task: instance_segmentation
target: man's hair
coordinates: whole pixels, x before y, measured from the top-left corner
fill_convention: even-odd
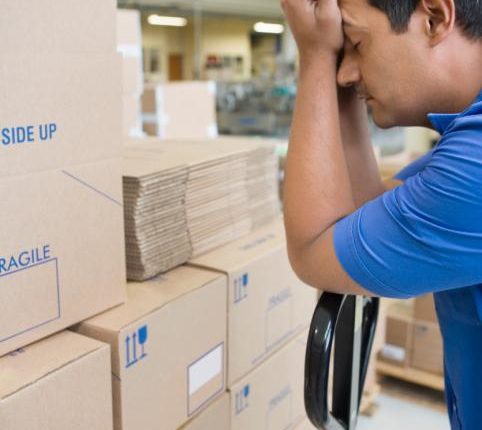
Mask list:
[[[482,39],[482,0],[455,0],[456,12],[456,22],[466,36],[470,39]],[[409,21],[420,0],[369,0],[369,4],[381,10],[387,15],[393,30],[400,34],[407,30]]]

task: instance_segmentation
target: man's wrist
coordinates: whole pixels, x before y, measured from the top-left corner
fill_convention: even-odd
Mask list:
[[[321,49],[317,51],[307,52],[300,52],[300,73],[305,72],[306,70],[317,69],[315,70],[321,69],[325,70],[327,69],[332,69],[336,71],[337,61],[337,54],[327,49]]]

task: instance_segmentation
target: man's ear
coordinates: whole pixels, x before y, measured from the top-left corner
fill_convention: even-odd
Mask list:
[[[454,0],[421,0],[420,4],[425,15],[425,33],[430,39],[430,43],[433,47],[444,40],[452,31],[454,29],[456,17],[456,9]]]

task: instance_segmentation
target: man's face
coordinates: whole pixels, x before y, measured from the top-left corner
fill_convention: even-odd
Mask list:
[[[355,85],[358,92],[372,109],[373,118],[377,125],[384,128],[399,125],[421,125],[425,123],[428,106],[424,105],[428,89],[426,80],[427,74],[426,38],[423,33],[423,15],[415,13],[412,17],[407,31],[399,35],[392,30],[387,16],[381,11],[369,5],[367,0],[340,0],[340,7],[342,14],[346,41],[343,60],[338,73],[338,83],[343,86]]]

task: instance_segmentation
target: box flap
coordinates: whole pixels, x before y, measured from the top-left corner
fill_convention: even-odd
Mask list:
[[[241,267],[256,259],[261,255],[270,253],[286,246],[285,232],[282,218],[268,225],[258,229],[240,239],[239,239],[213,251],[193,259],[188,262],[192,265],[209,268],[228,273]]]
[[[14,394],[20,390],[28,386],[33,384],[47,375],[52,373],[77,360],[90,353],[106,346],[106,344],[69,331],[64,331],[12,353],[4,356],[0,358],[0,399],[4,399]]]
[[[134,282],[129,282],[127,286],[127,292],[128,298],[126,303],[82,323],[81,326],[94,326],[97,328],[112,331],[118,331],[128,325],[163,307],[170,302],[215,280],[222,276],[216,273],[185,266],[182,266],[167,273],[146,281],[140,283]]]

